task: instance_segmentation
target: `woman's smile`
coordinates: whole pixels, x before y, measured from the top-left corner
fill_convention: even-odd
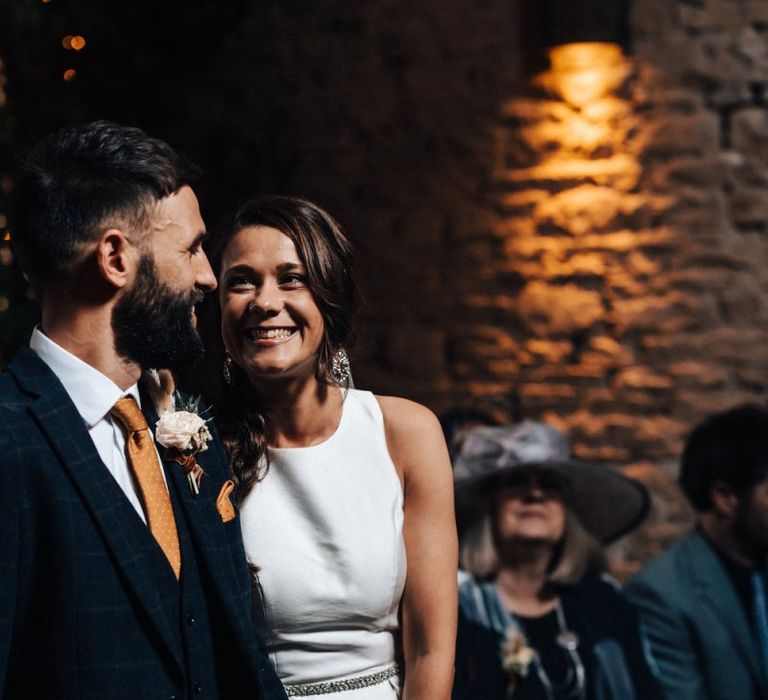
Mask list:
[[[298,328],[294,326],[292,327],[253,327],[245,329],[244,334],[251,342],[260,347],[271,347],[276,345],[280,345],[292,339],[298,332]]]

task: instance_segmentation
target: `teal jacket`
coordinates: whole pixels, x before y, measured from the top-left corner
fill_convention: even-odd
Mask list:
[[[717,555],[700,534],[694,532],[649,562],[625,587],[625,594],[639,609],[644,630],[665,696],[669,700],[750,700],[763,697],[768,686],[766,671],[759,666],[757,646],[748,621],[727,573]]]

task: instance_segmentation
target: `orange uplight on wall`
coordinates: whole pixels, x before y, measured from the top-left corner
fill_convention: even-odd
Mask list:
[[[623,83],[630,69],[619,44],[596,42],[579,42],[553,47],[549,53],[549,57],[551,69],[544,78],[549,88],[553,89],[567,102],[578,107],[582,107],[613,92]]]

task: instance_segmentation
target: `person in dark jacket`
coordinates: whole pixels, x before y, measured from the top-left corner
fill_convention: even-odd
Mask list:
[[[604,561],[600,542],[612,541],[635,527],[647,513],[648,499],[645,487],[614,470],[572,461],[566,439],[558,431],[539,422],[527,421],[512,425],[478,427],[468,433],[454,467],[462,569],[459,591],[460,612],[453,700],[541,699],[546,700],[651,700],[661,697],[645,654],[637,618],[615,582],[603,575]]]
[[[668,700],[764,700],[768,695],[768,521],[768,409],[764,405],[746,404],[711,415],[691,431],[682,454],[679,484],[697,513],[696,527],[674,545],[647,563],[627,584],[627,596],[638,607],[665,696]]]

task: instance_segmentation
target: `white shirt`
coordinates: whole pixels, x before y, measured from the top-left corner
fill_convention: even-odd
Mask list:
[[[102,460],[140,517],[146,524],[146,517],[141,503],[137,486],[125,454],[125,437],[120,424],[108,413],[120,397],[132,396],[141,408],[141,403],[137,383],[124,392],[109,378],[60,346],[45,335],[36,326],[30,341],[30,347],[55,374],[72,400],[86,427]]]

